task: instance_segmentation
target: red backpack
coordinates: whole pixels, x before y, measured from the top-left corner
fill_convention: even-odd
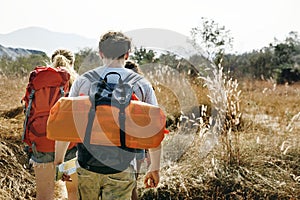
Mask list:
[[[65,69],[61,68],[54,68],[50,67],[38,66],[31,72],[29,78],[29,82],[27,86],[25,95],[22,99],[25,103],[25,109],[24,107],[25,114],[24,127],[22,139],[23,142],[27,143],[32,151],[45,152],[55,152],[55,141],[46,138],[46,130],[47,122],[50,110],[53,105],[57,102],[60,97],[66,96],[69,91],[69,83],[70,75]],[[69,146],[73,147],[75,144]]]

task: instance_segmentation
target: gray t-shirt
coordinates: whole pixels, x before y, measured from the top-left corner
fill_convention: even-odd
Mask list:
[[[154,105],[158,105],[156,97],[153,89],[152,86],[149,81],[148,82],[145,78],[139,81],[135,84],[139,87],[134,86],[134,91],[136,95],[141,101]],[[90,80],[86,77],[84,76],[80,76],[80,77],[76,79],[74,83],[72,85],[69,95],[71,97],[81,96],[85,95],[89,95],[91,84]],[[120,74],[122,79],[124,80],[129,74],[134,73],[132,70],[124,68],[115,68],[102,66],[94,69],[93,70],[97,72],[100,77],[104,78],[105,75],[110,72],[116,72]],[[119,77],[116,75],[112,74],[107,77],[108,79],[108,83],[117,83]]]

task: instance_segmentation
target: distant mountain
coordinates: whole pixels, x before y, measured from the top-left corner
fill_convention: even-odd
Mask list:
[[[18,57],[31,55],[32,54],[36,54],[45,55],[45,52],[36,50],[34,50],[19,48],[5,47],[1,45],[0,46],[0,57],[4,57],[5,56],[10,58],[15,59]]]
[[[6,34],[0,34],[0,44],[4,46],[16,48],[33,49],[45,52],[49,57],[57,48],[66,48],[76,53],[81,49],[88,47],[89,48],[97,49],[98,42],[97,39],[92,39],[88,38],[75,34],[69,34],[56,32],[48,30],[43,28],[37,27],[27,27],[29,28],[20,29],[10,33]],[[169,30],[164,29],[148,28],[143,29],[138,29],[126,32],[127,35],[132,38],[133,44],[137,48],[141,47],[154,49],[158,51],[169,51],[173,53],[177,54],[183,57],[188,57],[198,52],[194,48],[188,41],[188,37],[176,32]]]
[[[93,48],[97,45],[97,41],[93,39],[89,39],[75,34],[71,34],[55,32],[43,28],[37,27],[27,27],[29,28],[20,29],[10,33],[6,34],[0,34],[0,44],[4,46],[16,48],[35,49],[35,50],[44,51],[49,56],[58,48],[66,48],[74,52],[78,52],[81,49],[86,47]]]

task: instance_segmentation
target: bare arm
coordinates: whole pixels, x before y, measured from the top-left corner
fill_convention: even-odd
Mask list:
[[[144,183],[146,188],[158,187],[156,186],[158,185],[160,178],[159,173],[160,167],[161,149],[161,145],[160,145],[156,148],[149,149],[149,153],[151,161],[151,164],[149,170],[146,175],[145,178]]]
[[[68,147],[70,143],[71,142],[57,141],[55,143],[55,154],[54,165],[58,165],[64,162],[65,155]]]

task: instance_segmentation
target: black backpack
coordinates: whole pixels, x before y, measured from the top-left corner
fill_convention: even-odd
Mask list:
[[[122,80],[120,75],[116,72],[110,72],[106,74],[104,78],[100,77],[97,72],[93,70],[88,72],[83,75],[92,83],[89,97],[92,105],[89,112],[89,118],[84,139],[82,143],[78,144],[78,161],[81,167],[94,172],[104,174],[111,174],[121,172],[128,168],[128,167],[135,156],[135,154],[140,150],[126,147],[125,142],[125,109],[130,103],[133,92],[133,88],[137,82],[143,78],[143,77],[133,72],[124,79]],[[100,105],[116,106],[119,110],[119,116],[118,116],[120,127],[119,133],[115,133],[120,135],[121,146],[106,146],[91,144],[91,132],[93,125],[96,109]],[[119,76],[118,83],[116,84],[111,84],[107,82],[107,77],[111,75]]]

